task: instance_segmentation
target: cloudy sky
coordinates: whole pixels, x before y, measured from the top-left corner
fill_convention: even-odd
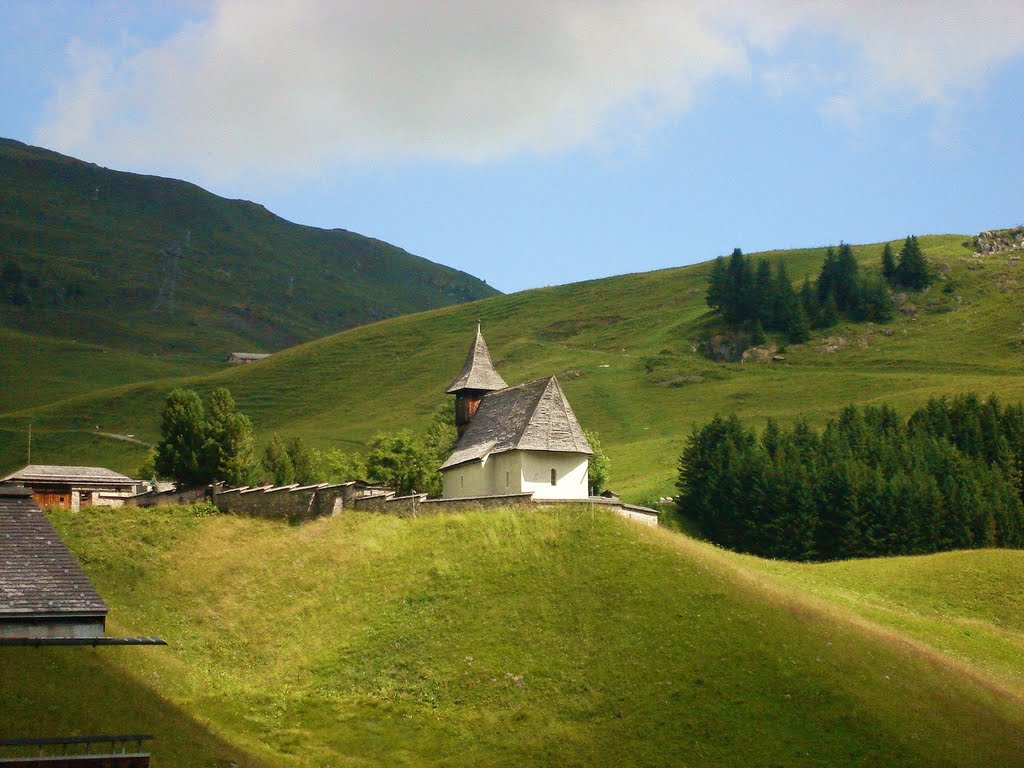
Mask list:
[[[469,271],[505,291],[701,261],[729,252],[902,238],[909,233],[961,232],[1024,223],[1024,8],[1020,0],[847,0],[840,2],[768,0],[501,0],[361,0],[165,0],[148,3],[0,0],[0,134],[119,169],[185,178],[224,196],[253,199],[292,221],[324,227],[341,227],[386,240],[421,256]]]

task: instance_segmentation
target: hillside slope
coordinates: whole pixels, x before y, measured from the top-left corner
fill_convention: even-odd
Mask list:
[[[522,292],[364,326],[288,350],[258,364],[172,382],[205,390],[228,385],[265,440],[272,432],[302,435],[317,446],[355,448],[369,440],[376,431],[425,425],[462,363],[479,318],[498,370],[510,384],[556,373],[584,427],[598,432],[612,459],[611,487],[638,501],[673,492],[676,462],[688,432],[717,412],[734,413],[757,425],[770,416],[786,421],[802,415],[819,422],[848,403],[889,403],[905,413],[932,396],[971,390],[1015,400],[1024,397],[1021,272],[1004,255],[980,257],[959,235],[921,237],[922,248],[943,277],[888,325],[841,325],[784,351],[784,362],[769,365],[713,363],[696,350],[699,339],[715,327],[704,300],[708,264]],[[0,465],[11,466],[23,461],[26,421],[33,419],[41,453],[49,462],[92,463],[96,454],[125,471],[134,471],[143,457],[140,449],[124,443],[98,446],[95,431],[133,433],[155,442],[162,399],[173,383],[167,380],[106,391],[27,411],[15,408],[0,416]],[[771,259],[784,259],[794,280],[817,273],[824,249],[767,253]],[[865,269],[877,267],[882,243],[854,249]]]
[[[419,258],[389,244],[339,229],[325,230],[293,224],[248,201],[226,200],[184,181],[119,172],[7,139],[0,139],[0,306],[1,324],[37,335],[91,342],[118,349],[219,361],[232,351],[272,351],[374,320],[493,295],[497,292],[471,275]]]
[[[1011,766],[1024,754],[1024,707],[1020,680],[979,670],[861,619],[839,602],[808,594],[758,570],[750,559],[582,508],[575,511],[494,512],[405,520],[353,512],[299,526],[227,516],[196,518],[186,510],[95,510],[53,513],[56,524],[111,605],[112,632],[162,635],[170,644],[162,649],[33,650],[0,653],[1,737],[57,723],[94,731],[142,725],[156,730],[155,755],[160,765],[220,765],[229,747],[237,763],[283,766],[467,765],[662,766]],[[174,753],[184,731],[201,725],[220,742],[214,755]],[[996,603],[990,608],[1019,636],[1020,608]],[[126,708],[84,706],[117,695],[128,697]],[[154,722],[149,713],[164,707],[181,713],[176,721]],[[55,691],[61,691],[75,716],[59,715]],[[65,683],[90,676],[82,687]]]

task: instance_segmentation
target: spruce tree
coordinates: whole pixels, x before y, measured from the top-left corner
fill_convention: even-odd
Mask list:
[[[897,269],[894,254],[890,243],[886,243],[883,249],[881,260],[882,274],[885,281],[890,284],[894,282],[897,273]]]
[[[826,296],[820,307],[816,323],[816,327],[824,329],[834,326],[840,321],[839,312],[833,294],[829,293]]]
[[[898,284],[910,290],[922,290],[930,284],[931,280],[927,264],[916,237],[911,234],[906,240],[901,250],[898,264],[896,268],[896,276]]]
[[[275,485],[279,486],[292,484],[295,480],[295,470],[284,441],[280,436],[275,434],[271,438],[266,447],[262,459],[262,466],[266,479]]]
[[[805,315],[812,323],[818,316],[820,309],[820,302],[818,301],[816,292],[812,285],[809,277],[806,275],[800,293],[800,299]]]
[[[728,283],[729,278],[725,259],[720,256],[715,259],[713,264],[706,296],[706,302],[709,307],[716,310],[721,310],[724,302],[729,292]]]
[[[858,310],[858,289],[859,283],[858,266],[850,244],[841,242],[834,263],[834,283],[832,287],[838,309],[842,312],[855,314]]]
[[[157,447],[157,453],[154,464],[156,472],[162,477],[171,478],[180,483],[194,485],[205,483],[210,479],[208,469],[203,459],[206,436],[206,421],[202,401],[195,391],[177,388],[168,393],[161,419],[161,440]]]
[[[251,482],[255,464],[255,440],[250,419],[238,411],[234,400],[227,388],[219,388],[211,394],[206,412],[206,437],[203,453],[204,472],[210,480],[221,480],[230,486],[246,485]]]
[[[762,257],[758,262],[754,280],[752,297],[753,315],[750,319],[751,323],[758,320],[764,329],[775,330],[773,312],[776,303],[775,294],[775,283],[773,279],[770,261]]]

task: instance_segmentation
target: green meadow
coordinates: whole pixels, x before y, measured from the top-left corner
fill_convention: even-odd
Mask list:
[[[735,555],[668,531],[649,529],[581,507],[530,512],[498,511],[409,519],[350,512],[299,526],[230,516],[196,516],[192,509],[53,511],[50,516],[110,605],[109,634],[163,636],[167,648],[9,649],[0,655],[0,737],[39,732],[41,721],[55,732],[152,731],[155,766],[513,766],[1012,766],[1024,755],[1022,552],[980,552],[811,566],[791,566]]]
[[[779,350],[783,360],[770,364],[713,362],[696,351],[700,340],[718,328],[704,301],[709,263],[527,291],[378,322],[287,349],[260,363],[153,380],[140,368],[137,383],[123,384],[128,367],[115,366],[119,376],[106,387],[83,393],[86,383],[24,402],[11,399],[0,417],[0,464],[11,469],[24,461],[25,426],[32,421],[40,461],[107,464],[132,473],[143,459],[143,447],[98,436],[97,432],[132,434],[155,443],[163,396],[176,384],[205,391],[227,385],[264,440],[274,433],[302,436],[315,447],[359,450],[377,431],[424,427],[461,365],[479,319],[499,372],[512,384],[556,373],[584,427],[598,432],[612,460],[611,487],[631,500],[641,502],[672,493],[677,459],[690,429],[719,413],[732,413],[757,426],[770,417],[786,422],[803,415],[818,423],[848,403],[890,404],[905,414],[932,396],[970,391],[1013,399],[1024,397],[1024,328],[1021,307],[1023,273],[1004,255],[978,257],[962,235],[921,236],[922,248],[941,278],[925,292],[909,296],[911,308],[886,325],[842,325],[815,334],[810,342]],[[824,248],[764,253],[772,260],[784,260],[795,282],[818,273]],[[877,269],[883,244],[854,246],[863,269]]]

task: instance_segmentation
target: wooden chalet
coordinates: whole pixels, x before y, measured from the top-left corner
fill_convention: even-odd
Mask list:
[[[142,491],[142,482],[105,468],[55,465],[29,465],[1,479],[0,486],[17,486],[29,488],[37,505],[42,508],[57,507],[78,511],[81,506],[120,506],[125,499]]]

